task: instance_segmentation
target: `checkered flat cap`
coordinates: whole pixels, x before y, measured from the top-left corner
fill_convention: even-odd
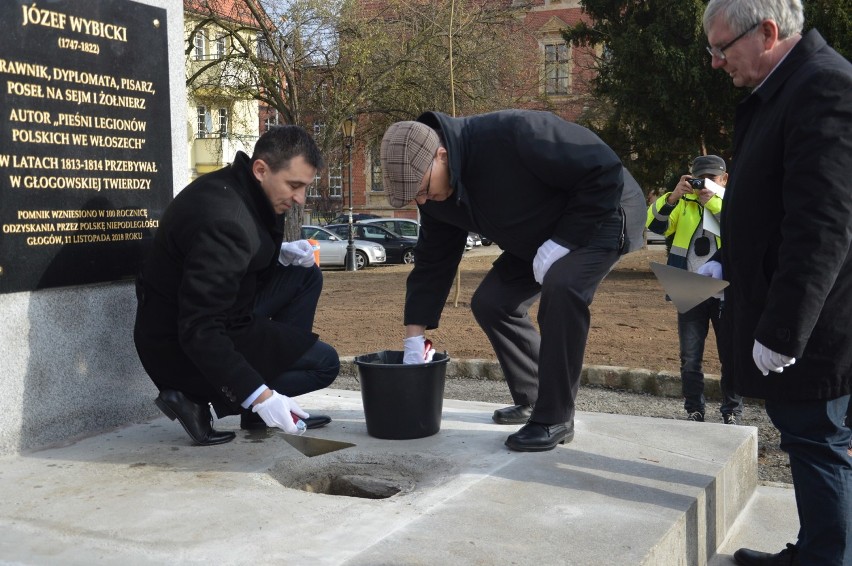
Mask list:
[[[431,128],[421,123],[412,121],[403,121],[392,124],[384,134],[381,145],[380,154],[383,183],[390,205],[395,208],[400,208],[413,200],[419,190],[421,182],[440,145],[437,133]]]

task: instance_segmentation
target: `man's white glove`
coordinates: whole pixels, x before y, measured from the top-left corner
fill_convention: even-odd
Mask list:
[[[411,337],[404,339],[404,347],[403,364],[421,364],[431,362],[435,353],[431,341],[425,339],[423,335]]]
[[[285,432],[291,434],[299,434],[300,432],[293,420],[293,414],[302,419],[307,419],[310,415],[299,407],[295,401],[284,395],[280,394],[274,390],[271,390],[272,396],[260,403],[253,406],[252,411],[261,417],[267,426],[280,428]]]
[[[279,262],[284,266],[295,265],[293,266],[309,267],[314,264],[314,250],[312,244],[306,240],[299,240],[291,242],[283,242],[281,248],[279,255]]]
[[[720,262],[711,260],[703,264],[697,271],[698,274],[716,279],[723,279],[723,273],[722,266]]]
[[[545,276],[552,264],[569,253],[569,249],[549,239],[540,246],[534,259],[533,266],[534,278],[541,285]]]
[[[783,372],[784,368],[794,364],[796,361],[796,357],[791,357],[775,352],[764,346],[759,341],[755,340],[753,348],[753,359],[757,367],[765,377],[769,371],[779,373]]]

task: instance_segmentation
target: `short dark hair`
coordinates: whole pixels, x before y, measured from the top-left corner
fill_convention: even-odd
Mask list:
[[[312,136],[303,128],[295,125],[273,126],[257,140],[252,157],[252,161],[261,159],[271,168],[273,172],[289,167],[290,160],[298,156],[303,156],[306,162],[318,170],[323,167],[323,159],[321,153]]]

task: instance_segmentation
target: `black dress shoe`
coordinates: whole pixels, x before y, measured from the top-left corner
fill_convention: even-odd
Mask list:
[[[530,452],[551,450],[557,445],[572,441],[574,434],[574,422],[553,424],[551,425],[530,421],[517,432],[508,437],[504,444],[512,450]]]
[[[157,407],[171,420],[177,419],[192,439],[199,445],[214,445],[226,443],[234,439],[236,435],[232,432],[219,432],[212,428],[212,416],[208,404],[201,405],[191,401],[179,391],[171,390],[163,390],[155,400]]]
[[[532,413],[532,407],[528,405],[515,405],[495,410],[492,419],[495,423],[502,424],[523,424],[528,421]]]
[[[734,554],[734,561],[741,566],[797,566],[800,564],[797,553],[797,548],[795,545],[788,543],[786,548],[776,554],[771,554],[744,548],[737,550]]]
[[[250,410],[243,410],[241,413],[241,419],[240,428],[246,430],[263,430],[267,428],[266,424],[260,416]],[[322,427],[330,423],[332,419],[328,416],[322,415],[313,415],[302,421],[306,424],[307,429],[313,429]]]

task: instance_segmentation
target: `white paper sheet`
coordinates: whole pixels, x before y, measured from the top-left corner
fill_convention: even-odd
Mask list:
[[[729,285],[727,281],[697,274],[686,270],[650,261],[650,266],[655,275],[674,304],[679,313],[685,313],[707,299],[711,297]]]

